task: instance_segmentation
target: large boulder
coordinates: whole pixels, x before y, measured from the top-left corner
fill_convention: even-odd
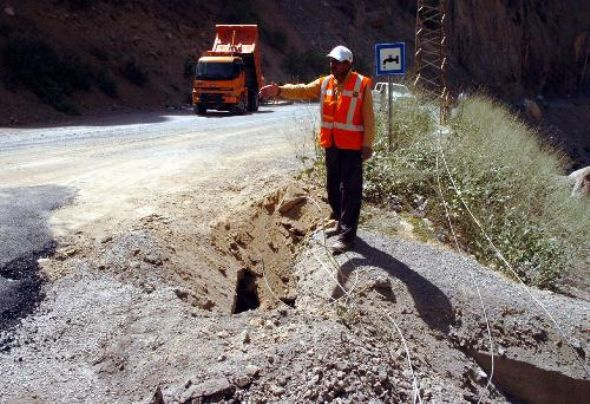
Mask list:
[[[542,111],[539,105],[534,101],[530,99],[524,99],[523,104],[525,110],[528,117],[536,121],[541,121],[543,117]]]
[[[568,177],[569,181],[573,184],[572,196],[581,197],[590,195],[590,166],[588,166],[577,170],[571,173]]]

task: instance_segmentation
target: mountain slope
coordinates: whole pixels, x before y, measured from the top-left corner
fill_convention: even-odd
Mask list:
[[[209,47],[213,38],[215,23],[260,23],[266,80],[310,79],[326,69],[324,56],[335,44],[346,44],[355,51],[357,68],[366,74],[372,75],[373,45],[378,42],[405,41],[409,47],[409,66],[412,61],[416,2],[408,0],[361,2],[324,0],[272,1],[261,0],[204,2],[193,0],[57,0],[41,7],[37,0],[7,1],[0,13],[0,46],[2,61],[0,101],[4,107],[0,113],[0,124],[18,124],[71,114],[127,108],[178,106],[188,101],[190,92],[191,58]],[[580,0],[566,3],[557,1],[539,3],[532,0],[513,0],[481,5],[463,2],[449,2],[448,19],[451,84],[456,91],[483,86],[496,95],[513,100],[537,94],[564,95],[588,90],[588,73],[583,75],[590,47],[590,35],[586,21],[590,20],[590,3]]]

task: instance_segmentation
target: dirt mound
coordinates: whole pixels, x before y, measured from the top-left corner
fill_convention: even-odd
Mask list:
[[[294,183],[269,193],[261,199],[235,209],[214,219],[208,226],[189,220],[192,215],[181,209],[182,213],[172,210],[168,216],[160,214],[148,214],[122,233],[106,236],[93,242],[76,236],[62,239],[53,260],[44,261],[44,269],[49,278],[55,280],[77,271],[76,266],[83,262],[95,273],[107,273],[124,282],[130,282],[149,293],[162,285],[173,287],[180,299],[195,307],[226,314],[260,308],[264,310],[276,307],[276,298],[293,305],[296,299],[295,286],[289,269],[308,235],[319,226],[329,212],[318,188],[300,183]],[[265,284],[270,284],[278,296],[272,296]]]

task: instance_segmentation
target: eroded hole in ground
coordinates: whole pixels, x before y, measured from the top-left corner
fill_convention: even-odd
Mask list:
[[[244,268],[238,272],[238,277],[236,291],[236,304],[233,313],[235,314],[257,309],[260,305],[260,301],[257,289],[257,276],[250,269]]]
[[[297,298],[295,280],[292,274],[292,265],[307,236],[317,229],[322,222],[322,218],[327,216],[327,206],[321,200],[322,190],[312,189],[305,185],[294,183],[284,188],[270,193],[246,207],[220,218],[212,230],[212,242],[229,258],[234,260],[238,269],[235,287],[235,298],[231,312],[235,314],[254,309],[268,310],[283,303],[294,307]]]
[[[527,402],[543,404],[564,403],[580,404],[587,403],[590,396],[590,380],[576,379],[555,371],[544,370],[528,363],[507,358],[495,356],[494,361],[494,368],[493,381],[497,388],[503,392],[513,402]],[[489,374],[491,367],[491,358],[488,354],[477,352],[471,352],[470,354],[480,366]]]

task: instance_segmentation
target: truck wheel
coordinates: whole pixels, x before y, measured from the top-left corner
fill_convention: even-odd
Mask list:
[[[207,109],[204,105],[200,104],[198,104],[194,106],[194,112],[199,115],[206,115]]]
[[[254,91],[249,91],[248,98],[248,111],[253,112],[257,111],[259,106],[258,97],[258,93]]]
[[[247,109],[247,105],[246,104],[247,102],[245,94],[240,97],[240,101],[234,106],[233,111],[236,114],[240,114],[240,115],[245,113]]]

